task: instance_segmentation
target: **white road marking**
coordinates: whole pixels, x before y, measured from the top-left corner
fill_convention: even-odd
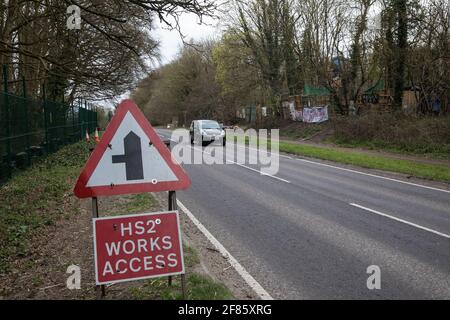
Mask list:
[[[227,259],[230,264],[254,291],[262,300],[273,300],[269,293],[254,279],[246,270],[228,251],[206,228],[183,204],[179,199],[177,202],[182,211],[183,211],[194,224],[225,258]]]
[[[313,164],[345,171],[376,178],[404,184],[427,189],[435,191],[445,192],[446,193],[450,193],[450,190],[441,189],[427,186],[413,183],[400,180],[381,176],[373,174],[366,173],[350,169],[343,168],[335,166],[325,164],[318,162],[311,161],[303,159],[298,159],[298,158],[295,160],[299,161]]]
[[[304,159],[296,158],[293,157],[280,154],[280,157],[287,159],[292,160],[300,161],[313,164],[345,171],[376,178],[404,184],[413,186],[441,192],[450,193],[450,190],[448,190],[432,187],[400,180],[392,178],[385,177],[373,174],[366,173],[359,171],[340,167],[317,162]],[[248,149],[253,150],[257,150],[259,149],[251,148],[247,146]]]
[[[251,171],[258,173],[263,176],[265,176],[281,181],[288,184],[291,184],[291,182],[287,180],[283,179],[273,175],[263,173],[262,171],[258,170],[252,168],[238,163],[230,160],[227,160],[227,162],[231,163],[244,168]]]
[[[362,206],[357,204],[351,203],[350,204],[351,206],[356,207],[363,210],[391,219],[414,227],[440,236],[445,238],[450,239],[450,235],[445,234],[429,228],[401,219],[381,212],[368,208]]]
[[[450,193],[450,190],[448,190],[432,187],[414,183],[409,182],[396,179],[363,172],[355,170],[340,167],[317,162],[304,159],[296,158],[291,157],[280,154],[280,157],[285,158],[290,160],[294,160],[303,162],[317,165],[331,168],[343,171],[354,173],[371,177],[399,183],[426,189],[436,191],[447,193]],[[273,176],[269,176],[279,180],[290,184],[292,182]],[[253,169],[243,166],[248,169],[253,170]],[[257,150],[253,148],[247,147],[250,149]],[[178,142],[172,140],[173,142],[178,143]]]
[[[250,167],[240,164],[237,162],[230,160],[225,160],[229,163],[234,164],[241,167],[246,169],[257,173],[263,176],[269,177],[288,184],[291,184],[291,182],[289,181],[273,175],[263,173],[262,171],[254,169]],[[212,154],[204,150],[199,150],[198,148],[192,147],[195,151],[202,152],[203,152],[212,156]]]
[[[285,158],[291,160],[296,160],[293,157],[284,155],[280,153],[279,156],[283,158]],[[252,148],[248,146],[246,146],[247,149],[255,151],[260,151],[260,150],[256,148]]]

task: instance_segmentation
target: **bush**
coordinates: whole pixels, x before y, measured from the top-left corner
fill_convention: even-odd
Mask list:
[[[334,121],[334,142],[345,145],[370,147],[425,154],[433,154],[450,158],[450,117],[427,117],[405,116],[404,114],[382,113],[370,113],[359,117],[343,117]]]

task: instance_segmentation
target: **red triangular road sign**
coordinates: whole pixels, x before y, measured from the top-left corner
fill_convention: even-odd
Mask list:
[[[127,100],[120,104],[115,115],[105,132],[100,142],[92,154],[79,178],[74,190],[75,195],[79,198],[83,198],[154,192],[173,191],[186,189],[191,185],[191,181],[181,166],[174,161],[169,150],[164,144],[159,136],[133,101]]]

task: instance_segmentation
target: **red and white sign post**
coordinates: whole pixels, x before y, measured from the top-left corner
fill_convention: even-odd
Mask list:
[[[127,100],[118,106],[116,113],[91,156],[79,178],[74,190],[75,195],[81,199],[92,198],[92,213],[94,224],[94,239],[97,285],[101,286],[103,296],[105,296],[105,285],[114,283],[158,277],[169,276],[169,284],[173,275],[181,275],[183,294],[185,296],[185,284],[183,254],[175,190],[185,190],[191,185],[191,181],[181,166],[173,160],[170,151],[133,101]],[[99,218],[98,197],[169,191],[169,213],[146,214],[108,218]]]
[[[182,245],[178,212],[174,212],[148,214],[93,219],[96,280],[98,285],[118,283],[127,281],[148,279],[163,276],[172,276],[184,274],[183,250]]]

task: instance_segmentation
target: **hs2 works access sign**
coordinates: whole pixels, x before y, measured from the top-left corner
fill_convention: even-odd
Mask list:
[[[96,279],[97,285],[103,285],[135,280],[141,280],[164,276],[172,276],[184,274],[184,268],[183,253],[178,212],[173,212],[146,214],[142,215],[124,216],[94,219],[94,243]]]

